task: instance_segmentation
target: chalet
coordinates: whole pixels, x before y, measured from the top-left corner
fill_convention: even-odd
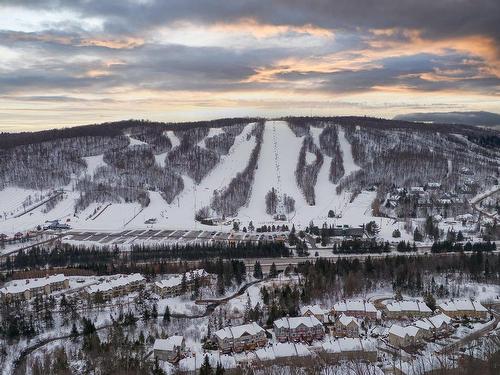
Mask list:
[[[14,240],[17,240],[22,239],[23,235],[23,233],[19,232],[18,232],[14,234]]]
[[[197,282],[199,286],[211,285],[212,275],[208,273],[203,269],[198,269],[187,272],[182,275],[177,275],[154,283],[153,288],[154,292],[163,298],[169,298],[179,296],[189,291],[193,291]]]
[[[183,336],[174,335],[166,339],[156,339],[153,347],[154,357],[159,360],[171,362],[175,362],[179,360],[183,354],[185,350],[185,341]]]
[[[453,299],[446,302],[441,303],[438,307],[438,309],[449,317],[456,319],[465,318],[463,317],[471,318],[486,319],[488,315],[488,311],[480,302],[469,299]]]
[[[402,301],[394,301],[386,305],[383,312],[386,317],[390,319],[402,319],[417,318],[424,317],[432,315],[432,310],[423,302],[416,300],[404,300]]]
[[[404,327],[397,324],[393,324],[389,331],[388,338],[388,342],[395,347],[402,348],[418,345],[423,341],[425,334],[423,329],[412,325]]]
[[[309,305],[301,308],[300,311],[301,316],[307,317],[312,316],[316,317],[321,323],[325,323],[325,316],[328,312],[324,310],[318,305]]]
[[[273,326],[277,340],[281,342],[290,341],[296,342],[301,341],[311,342],[315,339],[322,339],[325,333],[323,325],[315,316],[310,316],[306,317],[294,317],[290,318],[288,317],[275,320]]]
[[[0,233],[0,242],[3,242],[7,240],[8,236],[6,234],[2,233]]]
[[[226,327],[215,332],[212,337],[212,340],[217,343],[219,349],[224,353],[229,353],[232,351],[237,352],[241,352],[245,350],[254,350],[258,347],[264,347],[267,343],[267,337],[264,329],[254,322],[253,323],[231,327],[233,326]]]
[[[374,305],[370,302],[362,300],[343,300],[335,303],[332,309],[331,314],[337,317],[342,313],[348,316],[353,316],[357,318],[364,319],[369,319],[373,320],[377,319],[377,310]]]
[[[120,275],[115,278],[111,278],[99,284],[89,286],[83,293],[92,298],[96,298],[97,296],[101,296],[103,300],[108,300],[115,297],[126,295],[144,288],[145,284],[145,280],[143,276],[138,273],[127,275]]]
[[[450,334],[453,329],[452,323],[452,319],[448,316],[445,314],[439,314],[428,318],[428,321],[432,324],[431,331],[435,336],[440,336]]]
[[[374,362],[377,360],[377,351],[375,341],[367,339],[361,340],[358,338],[351,338],[345,337],[333,340],[322,343],[322,349],[330,356],[337,361],[344,360],[354,360]]]
[[[334,335],[338,337],[349,337],[354,338],[359,337],[360,324],[358,323],[357,319],[351,316],[347,316],[342,313],[339,318],[335,321],[334,325],[333,330]]]
[[[16,280],[6,287],[0,289],[0,296],[3,302],[8,302],[18,300],[28,300],[38,295],[48,295],[52,292],[69,288],[69,279],[61,273],[56,275],[48,276],[44,278],[40,278],[20,280]]]

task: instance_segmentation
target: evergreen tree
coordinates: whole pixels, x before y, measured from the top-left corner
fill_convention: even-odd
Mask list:
[[[273,262],[270,268],[269,275],[271,277],[276,277],[278,274],[277,268],[274,262]]]
[[[222,375],[226,372],[225,371],[220,361],[219,363],[218,361],[215,373],[215,375]]]
[[[262,279],[263,278],[263,274],[261,265],[259,261],[256,261],[255,265],[254,266],[254,270],[253,274],[254,278],[258,279]]]
[[[209,358],[208,355],[205,355],[203,363],[201,367],[200,366],[200,370],[199,374],[202,375],[211,375],[213,374],[213,370],[210,364]]]
[[[170,323],[171,319],[171,316],[169,306],[166,306],[163,316],[163,322],[167,324]]]
[[[415,228],[413,236],[413,240],[416,242],[421,242],[423,240],[423,236],[422,235],[418,229],[419,228]]]
[[[71,338],[74,342],[78,336],[79,333],[75,323],[73,323],[71,333]]]

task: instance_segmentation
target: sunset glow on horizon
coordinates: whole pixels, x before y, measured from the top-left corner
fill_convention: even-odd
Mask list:
[[[134,118],[161,121],[186,121],[241,116],[277,117],[291,115],[365,115],[389,118],[409,112],[479,111],[500,112],[500,2],[492,0],[408,1],[337,1],[317,0],[300,3],[288,0],[264,1],[118,0],[104,1],[4,0],[0,4],[0,130],[12,132],[96,123]]]

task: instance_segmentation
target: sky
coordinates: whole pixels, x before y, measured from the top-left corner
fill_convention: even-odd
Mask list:
[[[365,115],[389,118],[408,112],[483,111],[500,112],[500,0],[250,0],[246,1],[176,0],[0,0],[0,131],[18,132],[136,118],[160,121],[186,121],[241,116],[279,117],[289,115]]]

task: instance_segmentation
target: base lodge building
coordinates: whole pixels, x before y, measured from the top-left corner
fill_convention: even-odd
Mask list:
[[[452,318],[457,318],[457,319],[465,317],[472,318],[486,319],[488,315],[488,311],[480,302],[467,299],[455,299],[440,304],[438,308],[441,312]]]
[[[69,288],[69,278],[60,273],[56,275],[49,276],[42,278],[28,279],[15,281],[8,286],[0,289],[0,296],[3,302],[8,302],[18,300],[28,300],[38,295],[48,295],[55,291]]]
[[[432,315],[432,311],[424,302],[418,301],[406,300],[401,301],[396,301],[389,303],[385,306],[384,313],[387,318],[392,319],[402,319],[417,318],[426,317]]]
[[[370,302],[362,300],[343,300],[335,303],[332,309],[332,315],[338,317],[342,313],[348,316],[353,316],[357,318],[364,319],[377,320],[377,310],[374,305]]]
[[[94,298],[101,293],[103,300],[108,300],[114,297],[122,296],[142,289],[145,285],[145,280],[143,276],[138,273],[127,275],[121,275],[116,278],[110,279],[98,284],[89,286],[86,290],[87,295]]]
[[[302,317],[282,318],[273,322],[274,330],[276,337],[279,342],[293,341],[294,342],[303,341],[310,342],[316,339],[322,340],[325,334],[323,324],[314,316],[307,317]]]
[[[217,343],[219,349],[224,353],[229,353],[232,351],[237,352],[241,352],[245,350],[254,350],[258,347],[264,347],[267,343],[267,337],[264,329],[254,322],[253,323],[236,326],[232,327],[233,326],[226,327],[217,331],[213,335],[212,340]]]

